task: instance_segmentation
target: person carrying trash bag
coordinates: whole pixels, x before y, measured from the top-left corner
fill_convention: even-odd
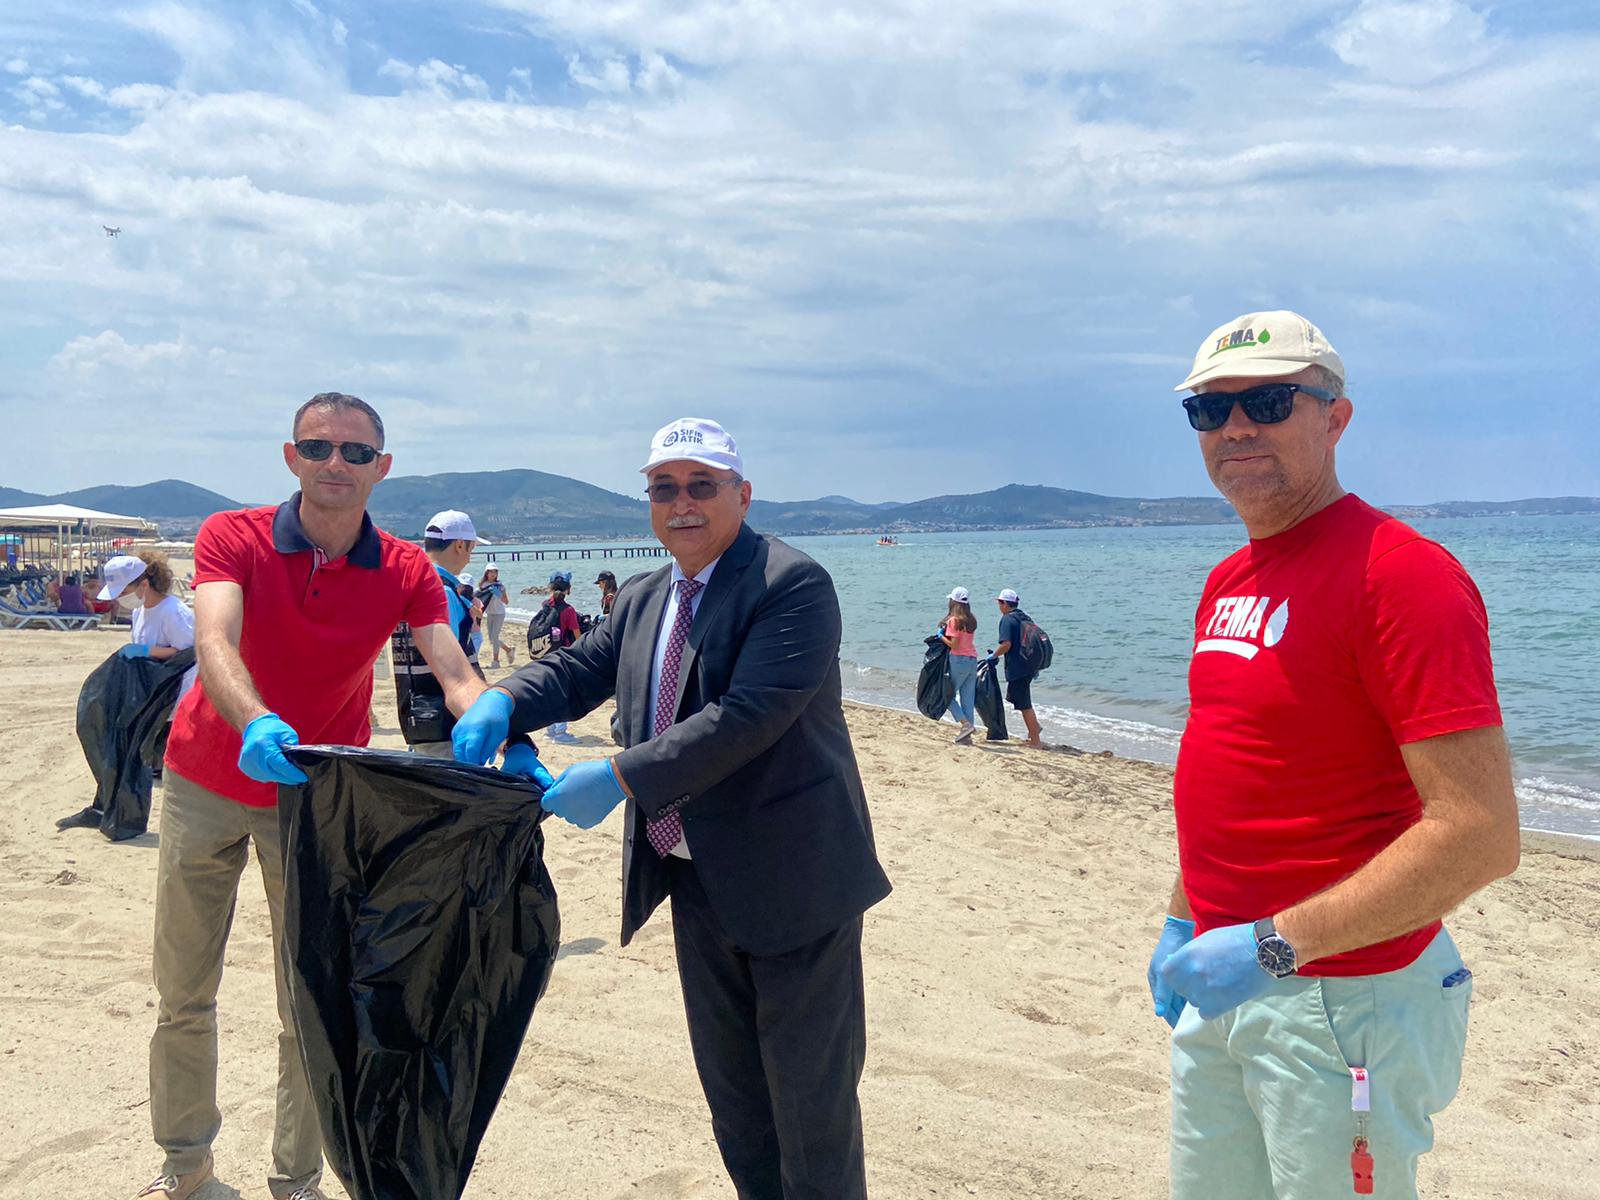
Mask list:
[[[975,706],[978,717],[986,727],[986,741],[1003,741],[1009,738],[1005,719],[1003,690],[999,677],[999,660],[992,654],[979,661],[976,674]]]
[[[111,841],[122,841],[141,836],[148,829],[155,767],[160,761],[170,717],[192,672],[196,653],[190,648],[176,651],[168,658],[126,655],[125,647],[107,658],[83,683],[77,702],[76,733],[97,786],[92,805],[56,822],[57,829],[96,828]]]
[[[956,693],[949,666],[950,650],[942,635],[936,634],[924,639],[927,649],[917,685],[917,707],[922,714],[935,721],[942,721]]]
[[[238,886],[252,842],[260,862],[272,925],[275,977],[280,1021],[274,1138],[268,1188],[275,1200],[320,1200],[321,1139],[290,1012],[282,959],[282,868],[276,785],[305,782],[306,776],[285,754],[300,741],[361,745],[368,741],[374,659],[403,620],[455,712],[463,712],[484,689],[446,621],[446,600],[437,574],[419,547],[377,530],[365,509],[367,498],[391,467],[381,417],[356,396],[323,392],[299,407],[281,454],[302,489],[279,506],[215,513],[202,524],[195,542],[195,618],[200,680],[177,707],[166,752],[154,922],[153,966],[159,1002],[150,1058],[151,1129],[165,1156],[162,1172],[136,1196],[186,1200],[212,1177],[212,1144],[219,1131],[217,997]]]
[[[543,860],[541,797],[551,781],[528,744],[508,752],[506,772],[396,752],[329,746],[301,747],[288,752],[308,782],[280,786],[278,807],[284,858],[284,943],[293,1013],[329,1161],[353,1200],[457,1200],[465,1187],[477,1152],[555,963],[561,929],[555,890]]]

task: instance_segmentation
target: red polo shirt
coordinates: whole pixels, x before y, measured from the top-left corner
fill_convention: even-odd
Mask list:
[[[420,548],[377,529],[366,516],[355,546],[343,557],[329,560],[305,535],[299,516],[299,494],[279,506],[214,514],[202,524],[195,543],[195,585],[223,581],[239,584],[245,596],[239,653],[265,705],[297,731],[302,744],[367,745],[373,662],[400,621],[417,628],[447,622],[446,598],[435,569]],[[166,751],[166,767],[204,788],[252,806],[273,806],[277,800],[276,785],[251,780],[237,768],[242,736],[213,707],[202,679],[177,706]]]

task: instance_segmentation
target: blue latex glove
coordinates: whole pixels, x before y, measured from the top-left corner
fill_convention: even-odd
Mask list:
[[[119,649],[118,654],[122,657],[127,659],[148,658],[150,654],[150,648],[147,644],[135,643],[129,643]]]
[[[1147,979],[1153,1000],[1155,1013],[1173,1027],[1187,1002],[1184,996],[1175,992],[1160,974],[1162,966],[1171,955],[1194,938],[1195,925],[1193,921],[1167,915],[1156,947],[1147,970]]]
[[[554,784],[554,779],[538,757],[535,749],[525,743],[519,742],[506,750],[500,768],[503,773],[522,775],[533,779],[544,791],[548,791]]]
[[[609,760],[578,763],[568,768],[543,797],[542,804],[547,811],[587,830],[600,824],[611,811],[626,798]]]
[[[266,713],[254,719],[244,728],[242,748],[238,761],[239,770],[251,778],[265,783],[298,784],[307,782],[307,776],[285,756],[284,749],[299,745],[297,732],[274,713]]]
[[[503,691],[489,689],[482,693],[455,725],[452,736],[453,754],[457,760],[477,765],[486,765],[509,735],[509,723],[514,707],[511,697]]]
[[[1171,990],[1195,1005],[1203,1019],[1210,1020],[1229,1012],[1240,1004],[1266,991],[1276,980],[1259,965],[1256,956],[1256,941],[1252,924],[1239,924],[1210,930],[1171,954],[1158,973]]]

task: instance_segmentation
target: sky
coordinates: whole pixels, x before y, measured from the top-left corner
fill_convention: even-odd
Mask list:
[[[108,3],[89,21],[80,0],[10,0],[0,14],[0,484],[44,493],[173,477],[262,503],[292,490],[278,450],[297,404],[325,389],[360,394],[384,414],[397,475],[531,466],[632,493],[652,430],[682,414],[718,418],[738,439],[759,497],[906,500],[1029,482],[1129,497],[1212,494],[1174,388],[1209,331],[1246,311],[1290,307],[1316,321],[1346,361],[1356,417],[1338,452],[1344,484],[1378,503],[1599,494],[1600,12],[1589,0],[1301,0],[1063,4],[1053,0],[452,0],[253,0]]]

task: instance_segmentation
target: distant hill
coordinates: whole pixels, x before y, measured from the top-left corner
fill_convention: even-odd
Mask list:
[[[240,508],[245,505],[213,491],[179,480],[168,479],[138,486],[107,485],[58,494],[43,502],[69,504],[101,511],[140,516],[159,521],[166,518],[202,518],[214,512]]]
[[[1219,497],[1135,498],[1107,496],[1047,486],[1013,484],[981,493],[939,496],[911,502],[863,503],[838,494],[805,501],[754,500],[749,519],[754,528],[779,535],[861,532],[884,533],[1128,525],[1227,524],[1238,521],[1233,509]],[[484,535],[496,541],[651,537],[645,498],[624,495],[561,475],[523,469],[390,478],[376,488],[369,506],[379,525],[402,537],[421,538],[426,520],[441,509],[456,508],[469,512]],[[51,496],[0,486],[0,508],[57,502],[151,518],[168,534],[191,534],[210,513],[247,506],[220,494],[176,479],[135,486],[106,485]],[[1423,505],[1388,505],[1386,509],[1404,518],[1600,514],[1600,497],[1555,497],[1502,502],[1454,501]]]
[[[496,540],[540,538],[549,536],[650,537],[647,504],[642,494],[635,499],[570,478],[529,469],[390,478],[377,486],[368,507],[379,525],[403,537],[421,537],[427,520],[439,511],[454,508],[470,513],[479,531]]]

